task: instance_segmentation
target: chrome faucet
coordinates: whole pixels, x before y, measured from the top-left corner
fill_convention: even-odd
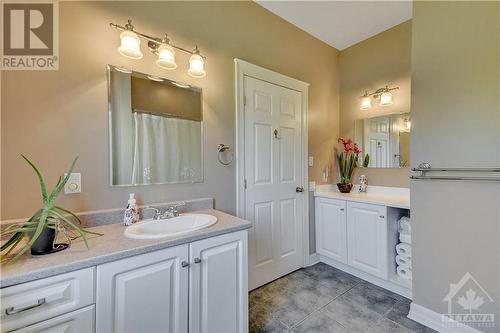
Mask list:
[[[170,206],[164,211],[163,211],[156,207],[148,206],[150,207],[146,207],[143,209],[150,209],[154,210],[154,213],[153,220],[156,220],[167,219],[179,216],[179,208],[185,205],[185,203],[184,202],[180,202]]]

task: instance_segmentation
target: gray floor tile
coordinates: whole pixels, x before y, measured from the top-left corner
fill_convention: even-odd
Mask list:
[[[345,295],[348,297],[351,302],[357,303],[379,314],[384,315],[389,312],[398,301],[402,297],[376,286],[367,282],[361,282],[348,291]]]
[[[332,318],[326,311],[316,311],[292,329],[293,332],[300,333],[348,333],[349,331],[339,323]]]
[[[416,333],[438,333],[432,329],[418,323],[408,318],[407,317],[410,307],[410,299],[405,301],[399,301],[389,312],[386,316],[389,319],[411,330]]]
[[[349,331],[362,332],[372,327],[375,322],[379,320],[381,316],[360,303],[351,301],[347,296],[347,293],[337,298],[326,306],[324,310],[329,312],[329,315],[342,325],[348,329]]]
[[[342,291],[346,291],[351,288],[355,285],[362,281],[362,280],[354,276],[340,270],[327,265],[322,263],[317,264],[304,269],[304,273],[315,279],[321,283],[327,286],[333,287]]]
[[[341,292],[333,288],[329,288],[314,281],[309,278],[290,287],[283,296],[283,303],[275,310],[275,317],[289,327],[291,327],[300,322],[308,315],[324,306],[340,295]]]
[[[368,333],[413,333],[412,331],[386,318],[382,317],[378,321],[374,323],[374,325],[364,332]]]

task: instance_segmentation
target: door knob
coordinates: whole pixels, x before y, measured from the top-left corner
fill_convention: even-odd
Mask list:
[[[304,190],[304,188],[302,187],[296,187],[296,192],[299,193],[303,192]]]

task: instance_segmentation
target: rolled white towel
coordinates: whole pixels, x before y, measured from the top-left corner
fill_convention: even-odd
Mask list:
[[[397,265],[404,267],[411,268],[412,266],[411,258],[408,258],[401,255],[397,255],[395,259]]]
[[[410,218],[409,218],[405,216],[401,217],[398,223],[399,225],[398,231],[401,233],[407,234],[411,234],[411,227]]]
[[[411,245],[407,243],[400,243],[396,245],[396,252],[400,255],[410,258],[411,258],[412,254],[411,249]]]
[[[399,266],[397,266],[397,274],[401,277],[405,279],[412,280],[412,269],[407,267]]]
[[[399,241],[403,243],[406,243],[411,244],[411,236],[410,234],[400,233],[399,236]]]

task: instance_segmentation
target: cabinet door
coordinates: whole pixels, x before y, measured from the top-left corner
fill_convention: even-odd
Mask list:
[[[384,279],[388,279],[388,273],[387,250],[388,252],[387,236],[386,207],[382,206],[352,202],[348,202],[347,205],[348,259],[349,265]]]
[[[187,244],[124,259],[97,266],[97,306],[96,323],[98,332],[187,332],[188,314],[188,267],[181,267],[182,260],[188,262],[188,246]]]
[[[40,333],[44,332],[59,333],[88,333],[95,332],[94,319],[94,305],[93,305],[63,315],[28,326],[18,330],[12,331],[12,333]]]
[[[316,244],[317,253],[344,263],[347,263],[347,237],[346,214],[346,202],[342,200],[338,200],[318,197],[315,200]]]
[[[190,244],[190,257],[191,267],[190,272],[189,333],[221,333],[248,332],[248,290],[247,273],[248,269],[247,254],[247,231],[240,231],[194,242]]]

